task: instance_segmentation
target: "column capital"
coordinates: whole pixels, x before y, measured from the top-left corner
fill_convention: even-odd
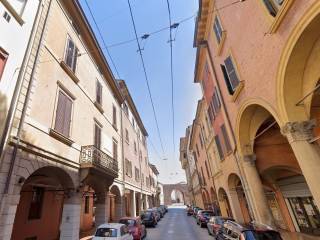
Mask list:
[[[251,165],[255,165],[256,159],[256,155],[254,154],[247,154],[249,155],[245,155],[243,156],[243,160],[245,163],[249,163]]]
[[[314,120],[315,119],[307,121],[291,122],[286,123],[282,128],[281,131],[282,134],[287,137],[289,142],[300,141],[309,140],[313,138],[313,130],[316,125],[316,121]]]

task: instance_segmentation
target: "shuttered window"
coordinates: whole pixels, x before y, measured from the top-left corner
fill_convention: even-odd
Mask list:
[[[284,1],[285,0],[262,0],[267,9],[271,16],[272,15],[274,17],[276,16]]]
[[[231,146],[227,132],[224,123],[221,127],[221,130],[224,140],[226,151],[228,153],[232,150],[231,147]]]
[[[140,173],[138,168],[136,166],[135,169],[135,180],[138,181],[140,180]]]
[[[129,133],[127,129],[125,129],[125,138],[127,142],[128,144],[129,142]]]
[[[225,67],[227,72],[230,84],[233,91],[235,91],[235,90],[239,84],[240,83],[235,67],[233,62],[231,56],[230,56],[226,58],[224,62],[225,63]]]
[[[65,57],[65,62],[70,68],[74,73],[76,70],[76,69],[78,53],[79,52],[77,47],[76,47],[74,43],[71,39],[72,38],[68,38],[67,43],[67,47]]]
[[[115,141],[113,141],[113,158],[116,160],[118,160],[118,143]]]
[[[216,135],[215,138],[215,140],[218,152],[220,159],[220,160],[224,159],[223,151],[222,148],[220,140],[218,135]]]
[[[115,106],[113,104],[113,125],[116,129],[117,125],[117,110]]]
[[[100,82],[98,80],[96,83],[96,102],[100,104],[101,106],[102,104],[102,86]]]
[[[216,15],[214,22],[214,31],[218,44],[220,44],[222,37],[222,31],[223,33],[222,28],[220,22],[217,16]]]
[[[221,66],[220,64],[221,68],[224,78],[229,94],[232,95],[234,94],[234,89],[233,89],[228,75],[227,70],[225,66],[226,65],[221,64]]]
[[[94,135],[94,146],[99,149],[101,148],[101,128],[96,122],[95,125],[94,130],[95,128]]]
[[[59,92],[56,112],[55,127],[54,129],[61,134],[67,137],[71,136],[70,135],[71,115],[72,111],[72,106],[73,102],[72,101],[64,92],[60,90]]]
[[[1,82],[1,78],[4,71],[5,67],[9,54],[0,47],[0,80]]]

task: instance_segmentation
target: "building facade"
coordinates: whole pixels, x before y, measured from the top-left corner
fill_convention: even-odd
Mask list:
[[[126,186],[131,183],[125,177],[125,166],[123,124],[123,107],[128,98],[122,93],[119,83],[114,77],[101,48],[78,1],[43,0],[43,1],[26,1],[25,12],[27,12],[29,2],[38,3],[39,7],[35,16],[36,22],[33,28],[29,28],[32,37],[27,42],[28,47],[19,54],[26,57],[21,68],[17,73],[21,81],[21,86],[15,89],[12,95],[17,94],[17,103],[13,110],[13,119],[4,149],[1,153],[0,169],[0,239],[78,239],[81,234],[102,223],[116,221],[122,216],[126,216],[125,198]],[[142,165],[139,174],[152,175],[153,186],[148,188],[139,183],[140,195],[157,195],[157,174],[149,163],[145,140],[146,132],[139,138],[133,134],[138,144],[145,145],[137,147],[137,159]],[[1,1],[1,7],[14,7],[23,1]],[[0,80],[6,83],[13,77],[5,73]],[[147,207],[146,200],[141,199],[141,205]],[[24,15],[20,18],[24,21]],[[24,38],[28,35],[20,35]]]
[[[319,27],[320,11],[320,2],[315,0],[305,1],[286,0],[282,1],[271,0],[243,1],[228,5],[224,0],[200,0],[194,41],[197,52],[195,82],[200,82],[208,105],[208,117],[213,119],[213,128],[219,157],[212,160],[214,168],[218,173],[215,182],[221,213],[227,204],[229,211],[237,220],[246,222],[252,219],[292,232],[301,232],[318,236],[320,232],[319,203],[320,205],[317,173],[320,169],[318,135],[319,131],[317,101],[318,103],[319,73],[316,64],[318,60],[319,33],[315,30]]]

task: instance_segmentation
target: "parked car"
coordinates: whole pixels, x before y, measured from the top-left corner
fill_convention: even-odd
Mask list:
[[[125,224],[115,223],[109,223],[107,224],[103,224],[98,227],[92,239],[93,240],[105,240],[109,239],[116,240],[133,240],[133,236],[129,233],[129,229],[128,228]]]
[[[187,211],[187,216],[189,216],[193,215],[193,208],[194,207],[190,206],[188,208],[187,206],[186,213]]]
[[[152,209],[156,210],[159,214],[161,219],[162,217],[163,219],[164,214],[160,208],[155,207]]]
[[[213,215],[214,217],[214,212],[210,210],[202,210],[198,211],[196,218],[197,224],[201,226],[199,227],[206,227],[209,220]]]
[[[218,234],[217,235],[216,240],[226,240],[226,239],[230,240],[234,239],[247,240],[283,240],[280,233],[277,231],[268,226],[261,224],[252,224],[248,226],[244,226],[232,221],[226,221],[220,229]]]
[[[141,217],[142,223],[147,227],[155,227],[157,225],[157,221],[155,213],[151,211],[147,211],[143,213],[142,212]]]
[[[164,215],[167,213],[167,210],[165,206],[164,205],[160,205],[159,207],[162,211]]]
[[[204,210],[202,208],[196,207],[195,207],[193,211],[193,217],[195,217],[195,219],[198,213],[198,211]]]
[[[207,222],[207,227],[209,235],[211,235],[215,237],[218,233],[220,229],[223,225],[225,221],[235,221],[234,219],[226,217],[218,216],[214,216],[210,218],[208,224]]]
[[[138,240],[142,239],[146,237],[147,233],[145,226],[143,225],[141,220],[140,217],[124,217],[119,220],[119,223],[124,224],[128,227],[129,231],[132,235],[134,240]]]
[[[161,205],[159,206],[164,208],[166,213],[168,212],[168,207],[165,205]]]
[[[159,212],[155,209],[149,209],[145,211],[148,212],[153,212],[155,214],[157,222],[159,222],[161,219]]]

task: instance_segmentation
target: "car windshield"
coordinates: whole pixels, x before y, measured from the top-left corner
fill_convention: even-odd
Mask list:
[[[95,235],[97,237],[117,237],[117,229],[113,228],[98,228]]]
[[[135,220],[131,219],[121,219],[119,222],[128,226],[130,226],[130,227],[135,225]]]
[[[279,233],[274,231],[245,231],[245,239],[248,240],[282,240],[282,239]]]

